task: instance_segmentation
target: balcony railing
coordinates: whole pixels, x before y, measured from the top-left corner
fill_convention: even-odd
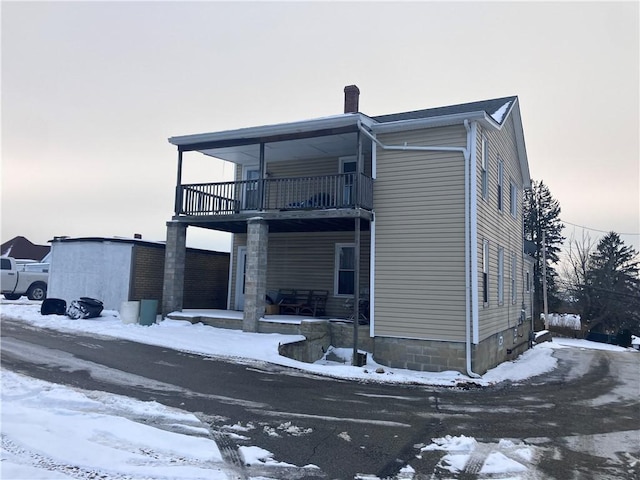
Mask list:
[[[248,211],[275,210],[318,210],[352,208],[360,207],[371,211],[373,204],[373,179],[363,174],[343,174],[307,177],[275,178],[231,182],[178,185],[176,195],[176,214],[192,216],[197,215],[230,215]]]

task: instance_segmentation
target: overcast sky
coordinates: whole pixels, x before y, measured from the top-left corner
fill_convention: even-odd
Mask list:
[[[173,209],[177,154],[167,137],[313,118],[342,113],[344,85],[355,84],[361,89],[360,110],[370,116],[515,95],[519,96],[532,179],[544,180],[562,207],[562,220],[598,230],[622,232],[624,241],[640,250],[639,137],[639,2],[484,3],[424,2],[289,3],[155,2],[1,2],[2,49],[1,91],[2,95],[2,243],[20,234],[41,245],[55,236],[131,236],[138,232],[147,240],[164,240]],[[188,232],[188,246],[228,251],[228,237],[191,227]],[[206,162],[221,177],[230,177],[231,168],[216,160]],[[568,224],[564,235],[581,234],[583,230]]]

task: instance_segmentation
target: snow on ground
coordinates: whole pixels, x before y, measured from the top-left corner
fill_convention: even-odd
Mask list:
[[[1,479],[82,479],[101,478],[124,479],[218,479],[237,478],[235,472],[224,462],[208,426],[191,413],[167,407],[155,402],[144,402],[104,392],[80,390],[38,380],[8,371],[2,371],[2,416]],[[2,303],[2,314],[36,327],[125,339],[203,355],[232,358],[242,362],[264,361],[333,377],[384,382],[449,386],[470,381],[485,385],[508,380],[515,382],[550,371],[556,366],[552,348],[593,348],[623,351],[628,349],[574,339],[559,339],[536,346],[512,362],[507,362],[491,370],[480,379],[472,379],[457,372],[428,373],[380,367],[368,354],[368,363],[363,367],[350,366],[351,349],[334,349],[329,357],[310,365],[279,356],[277,352],[279,343],[298,341],[303,337],[297,335],[255,334],[216,328],[184,321],[166,320],[151,326],[123,323],[115,311],[104,312],[98,319],[72,320],[64,316],[40,316],[38,302],[15,301]],[[497,444],[482,444],[472,438],[446,436],[418,446],[422,453],[432,450],[445,451],[439,466],[443,474],[457,472],[475,458],[483,458],[479,472],[486,475],[509,474],[511,478],[530,478],[519,474],[533,468],[535,447],[503,439]],[[246,464],[277,468],[290,465],[259,446],[243,446],[239,452]],[[270,434],[307,435],[308,431],[286,421]],[[397,476],[396,480],[413,478],[413,470],[407,464]],[[228,426],[229,435],[240,435],[248,426]],[[310,464],[300,468],[318,468]],[[385,373],[375,373],[379,366]],[[363,479],[377,478],[364,474]]]

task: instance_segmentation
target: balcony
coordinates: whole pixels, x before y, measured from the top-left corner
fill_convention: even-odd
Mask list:
[[[178,185],[176,193],[176,216],[198,217],[202,216],[217,217],[234,216],[259,212],[286,212],[297,211],[314,212],[332,210],[355,209],[373,210],[373,179],[363,174],[346,173],[342,174],[308,177],[272,178],[231,182]]]

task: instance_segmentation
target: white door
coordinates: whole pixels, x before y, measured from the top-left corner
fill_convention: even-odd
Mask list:
[[[244,297],[245,287],[246,265],[246,245],[238,247],[236,276],[235,293],[235,310],[244,311]]]

